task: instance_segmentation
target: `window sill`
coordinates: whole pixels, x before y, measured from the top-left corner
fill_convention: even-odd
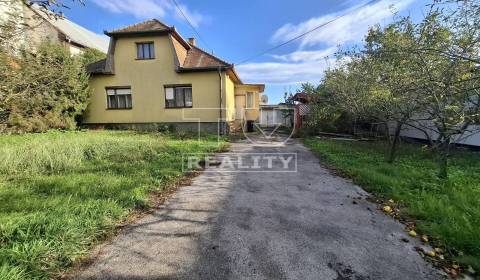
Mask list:
[[[166,109],[184,109],[193,108],[193,106],[189,106],[191,107],[163,107]]]
[[[106,108],[106,110],[131,110],[134,108]]]
[[[137,58],[134,60],[139,61],[144,61],[155,60],[155,58],[142,58],[144,59],[140,58]]]

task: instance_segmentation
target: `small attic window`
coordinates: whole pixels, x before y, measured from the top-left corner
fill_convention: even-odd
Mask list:
[[[137,47],[137,59],[140,60],[154,59],[155,58],[154,43],[152,42],[143,42],[141,43],[136,43]]]

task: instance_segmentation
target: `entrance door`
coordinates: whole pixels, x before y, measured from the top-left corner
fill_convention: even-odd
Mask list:
[[[246,117],[244,115],[245,101],[245,96],[235,96],[235,119],[238,120],[242,120]]]

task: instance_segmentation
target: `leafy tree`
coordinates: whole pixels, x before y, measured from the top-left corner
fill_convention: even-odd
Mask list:
[[[326,71],[325,75],[324,86],[332,95],[330,104],[340,110],[350,113],[354,118],[367,120],[371,118],[395,125],[395,131],[388,159],[393,162],[400,133],[403,127],[415,127],[424,133],[439,158],[439,177],[447,178],[448,158],[452,143],[472,133],[476,133],[472,124],[478,123],[480,112],[480,77],[479,73],[480,35],[480,4],[474,0],[455,1],[451,0],[435,0],[425,18],[416,25],[408,18],[401,18],[384,28],[376,27],[371,29],[361,50],[348,52],[350,60],[336,69]]]
[[[83,49],[83,51],[80,57],[83,65],[87,65],[98,61],[102,59],[106,58],[106,54],[98,50],[90,48],[85,48],[87,49]]]
[[[413,70],[418,77],[417,82],[424,96],[424,117],[420,118],[416,122],[417,127],[425,131],[431,131],[436,138],[432,140],[433,146],[439,156],[440,171],[439,176],[443,178],[447,177],[448,156],[453,142],[462,138],[467,134],[477,133],[479,131],[473,131],[471,125],[477,121],[480,114],[480,70],[478,64],[473,58],[480,53],[480,26],[475,26],[467,23],[459,25],[464,19],[449,15],[445,15],[434,9],[418,27],[418,47],[412,51],[418,61]],[[458,15],[464,14],[460,11]]]
[[[80,57],[73,56],[60,45],[45,42],[39,46],[35,53],[24,52],[20,57],[12,57],[3,52],[1,57],[6,62],[5,71],[0,74],[0,81],[2,86],[0,94],[1,110],[8,113],[5,130],[9,132],[41,132],[51,128],[71,129],[75,127],[75,118],[83,112],[86,107],[89,95],[88,84],[88,76],[84,70],[84,66]]]
[[[378,27],[370,29],[369,33],[366,38],[364,55],[369,58],[371,65],[369,75],[374,77],[369,81],[375,83],[382,88],[383,97],[381,102],[376,103],[382,106],[376,110],[377,118],[383,119],[387,124],[387,132],[390,125],[394,126],[393,138],[387,158],[388,162],[393,162],[402,129],[410,124],[413,117],[423,110],[423,95],[418,92],[417,77],[412,68],[416,62],[416,58],[409,53],[405,51],[414,47],[416,43],[415,32],[416,26],[411,22],[409,18],[403,18],[383,28]]]

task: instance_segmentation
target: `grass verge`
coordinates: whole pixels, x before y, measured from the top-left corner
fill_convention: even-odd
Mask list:
[[[351,178],[368,191],[385,198],[392,198],[401,202],[407,215],[415,220],[418,230],[432,237],[436,245],[445,247],[457,261],[466,266],[471,265],[478,273],[480,269],[480,156],[479,152],[463,151],[456,152],[451,156],[448,181],[443,181],[437,178],[437,166],[433,155],[419,146],[405,144],[399,149],[398,160],[392,164],[388,164],[385,160],[386,145],[378,142],[371,143],[363,142],[346,142],[309,138],[304,141],[307,146],[319,155],[324,162]]]
[[[149,207],[149,194],[153,192],[160,193],[182,176],[182,153],[207,153],[216,151],[224,148],[225,142],[218,143],[216,137],[206,137],[202,140],[192,139],[179,140],[172,137],[146,133],[103,131],[90,131],[86,132],[55,132],[17,136],[0,136],[0,279],[47,279],[58,276],[81,257],[86,255],[93,245],[115,231],[116,225],[136,209]]]

